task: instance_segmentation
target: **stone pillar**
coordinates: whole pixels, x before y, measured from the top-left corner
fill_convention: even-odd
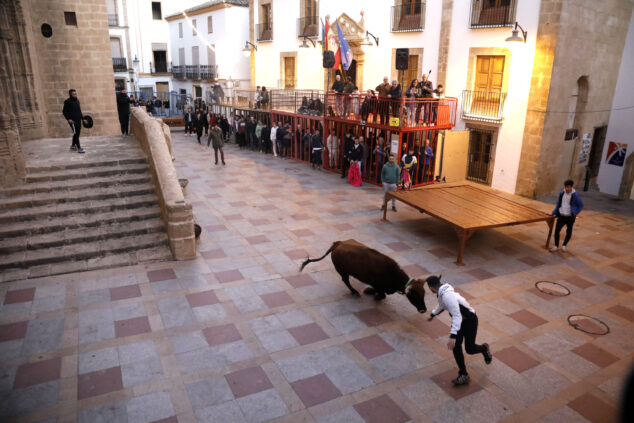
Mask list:
[[[438,58],[438,70],[436,80],[436,86],[441,84],[446,87],[447,70],[448,66],[450,46],[450,41],[453,7],[453,0],[443,0],[442,4],[441,25]]]

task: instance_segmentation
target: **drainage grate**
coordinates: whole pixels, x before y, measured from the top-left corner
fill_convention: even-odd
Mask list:
[[[602,321],[594,317],[589,316],[582,314],[574,314],[568,316],[568,323],[574,328],[583,332],[593,335],[605,335],[611,332],[610,331],[609,327]]]
[[[539,291],[548,295],[560,297],[566,296],[570,295],[570,291],[567,287],[562,284],[556,282],[548,281],[539,281],[535,283],[535,286]]]

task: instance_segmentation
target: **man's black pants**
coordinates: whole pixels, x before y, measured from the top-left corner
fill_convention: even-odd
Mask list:
[[[342,176],[340,177],[344,178],[346,176],[346,172],[347,172],[350,166],[350,163],[348,159],[344,156],[343,160],[342,161]]]
[[[573,227],[575,220],[575,216],[567,216],[559,215],[557,219],[554,236],[555,246],[559,247],[560,232],[563,227],[566,226],[566,234],[563,243],[564,246],[566,246],[570,240],[572,235]]]
[[[485,352],[483,346],[475,343],[477,333],[478,321],[477,315],[467,310],[461,314],[463,318],[460,330],[458,331],[455,346],[453,350],[454,357],[459,369],[459,374],[467,375],[464,357],[462,349],[462,344],[464,339],[466,353],[472,355]]]
[[[129,123],[129,114],[120,114],[119,117],[122,135],[127,134],[129,133],[128,129]]]
[[[76,121],[72,124],[68,123],[72,130],[74,126],[74,134],[72,138],[72,145],[77,147],[78,149],[81,148],[79,139],[82,125],[81,120],[77,121]]]

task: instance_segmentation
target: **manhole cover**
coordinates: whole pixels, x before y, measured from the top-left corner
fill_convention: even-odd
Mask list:
[[[593,317],[581,314],[575,314],[568,316],[568,323],[576,329],[592,335],[605,335],[610,333],[610,329],[605,323],[598,319]]]
[[[553,296],[557,296],[561,297],[565,296],[570,295],[570,290],[565,286],[561,284],[556,282],[546,281],[539,281],[535,283],[535,287],[541,292]]]

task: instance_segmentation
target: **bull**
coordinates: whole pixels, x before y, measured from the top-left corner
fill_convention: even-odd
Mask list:
[[[343,241],[335,241],[322,257],[315,259],[308,258],[301,264],[300,272],[308,263],[321,261],[330,254],[334,266],[352,295],[359,296],[359,292],[351,286],[349,279],[350,275],[370,286],[364,290],[364,294],[373,295],[376,300],[382,300],[387,296],[396,292],[406,295],[411,304],[422,314],[427,311],[424,299],[425,293],[424,286],[425,280],[410,278],[393,259],[353,239]]]

